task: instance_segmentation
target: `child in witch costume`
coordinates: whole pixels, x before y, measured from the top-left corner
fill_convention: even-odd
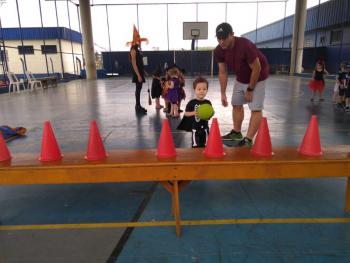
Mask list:
[[[151,95],[152,99],[155,99],[156,105],[156,109],[160,109],[164,107],[164,106],[160,104],[160,97],[162,93],[162,87],[161,76],[162,72],[160,68],[158,68],[153,74],[152,84],[151,91]]]
[[[130,61],[131,61],[133,77],[132,79],[132,83],[135,83],[136,87],[135,94],[135,98],[136,102],[135,106],[135,110],[137,113],[146,114],[147,110],[143,107],[141,106],[140,101],[140,95],[143,83],[145,82],[145,76],[143,60],[143,56],[141,50],[141,42],[145,40],[147,44],[149,39],[145,38],[141,38],[134,24],[133,33],[133,39],[131,42],[127,42],[127,45],[131,45],[129,57]]]
[[[192,132],[192,148],[198,148],[205,147],[209,133],[209,129],[208,120],[202,120],[198,117],[197,113],[197,109],[200,105],[205,104],[212,104],[209,100],[205,99],[208,91],[208,82],[205,78],[199,77],[193,82],[193,87],[195,94],[195,98],[188,102],[185,111],[184,116],[177,129]]]
[[[178,105],[181,98],[180,96],[181,82],[181,73],[178,67],[174,66],[174,67],[169,68],[166,75],[165,89],[167,90],[166,95],[167,100],[170,102],[170,113],[166,115],[169,117],[179,118],[179,109]]]

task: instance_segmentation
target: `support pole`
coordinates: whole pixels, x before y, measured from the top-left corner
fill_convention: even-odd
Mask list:
[[[80,13],[81,21],[81,25],[83,37],[83,48],[85,57],[86,71],[86,76],[88,80],[93,80],[97,79],[97,77],[95,59],[94,45],[92,32],[91,13],[89,1],[83,0],[79,0]]]
[[[290,71],[291,76],[295,73],[301,73],[302,71],[303,48],[304,46],[304,37],[306,18],[307,11],[306,8],[306,0],[298,0],[297,2],[296,0],[296,5],[294,19],[293,31],[292,46],[291,58]]]

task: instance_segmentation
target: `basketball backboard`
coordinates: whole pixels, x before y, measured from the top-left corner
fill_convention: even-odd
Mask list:
[[[183,40],[202,39],[208,39],[208,22],[183,22]]]

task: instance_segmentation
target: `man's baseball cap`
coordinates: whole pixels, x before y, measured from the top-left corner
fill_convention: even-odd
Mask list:
[[[218,25],[216,29],[216,37],[219,39],[226,39],[228,37],[230,33],[233,33],[233,30],[230,24],[226,23],[222,23]]]

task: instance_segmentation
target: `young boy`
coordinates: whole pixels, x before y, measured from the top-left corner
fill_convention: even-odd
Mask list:
[[[200,105],[205,104],[212,104],[209,100],[205,99],[208,91],[208,82],[204,77],[199,77],[193,82],[193,87],[195,95],[195,98],[188,102],[185,111],[184,116],[177,129],[192,132],[192,148],[205,147],[207,140],[209,132],[208,120],[201,120],[197,115],[197,109]]]

